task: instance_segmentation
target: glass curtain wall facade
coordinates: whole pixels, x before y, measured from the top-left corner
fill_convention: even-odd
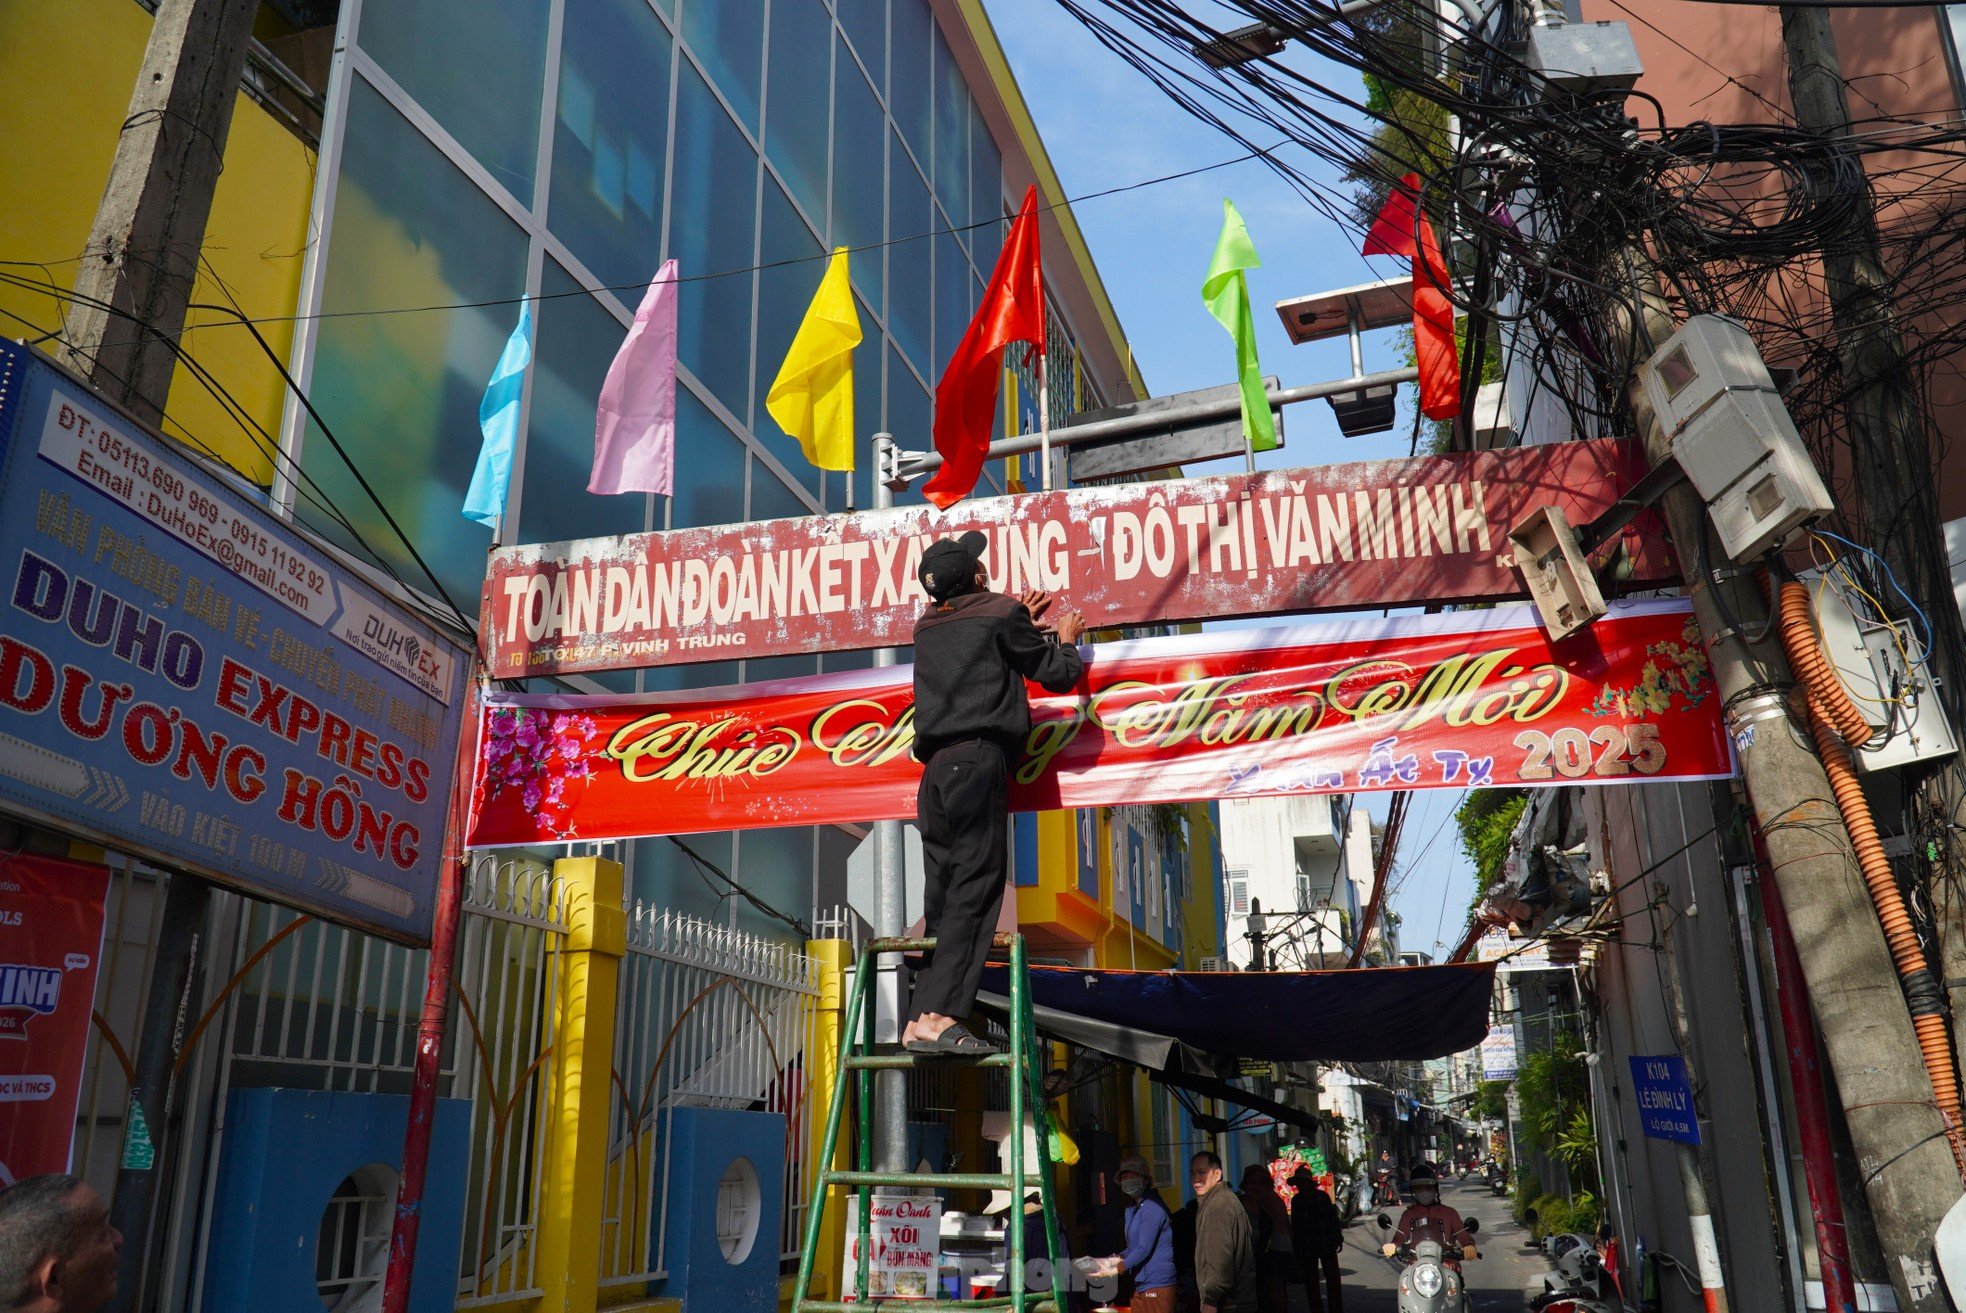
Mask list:
[[[856,412],[862,438],[884,427],[910,446],[928,446],[933,385],[969,320],[1004,238],[1003,158],[926,0],[474,0],[344,0],[345,70],[325,149],[317,275],[297,357],[323,425],[295,415],[287,439],[300,471],[287,495],[299,520],[431,592],[406,537],[452,598],[474,608],[490,534],[459,516],[478,448],[478,400],[526,297],[536,326],[503,541],[532,542],[805,514],[849,505],[845,476],[815,471],[764,411],[764,396],[834,246],[847,244],[865,337],[856,357]],[[636,896],[776,934],[792,928],[730,891],[711,868],[731,873],[757,898],[795,919],[845,897],[844,862],[860,840],[848,831],[792,829],[638,843],[627,856]],[[675,498],[588,495],[596,394],[647,282],[668,256],[681,262],[680,388]],[[816,672],[819,656],[682,666],[571,682],[577,686],[656,691]],[[1054,410],[1073,409],[1073,344],[1054,318]],[[870,455],[863,444],[850,504],[868,505]],[[823,658],[825,669],[866,664],[865,653]],[[1004,485],[1000,466],[987,472],[984,496]]]

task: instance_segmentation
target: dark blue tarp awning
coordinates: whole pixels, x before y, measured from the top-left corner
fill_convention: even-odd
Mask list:
[[[1494,963],[1465,964],[1303,972],[1154,972],[1042,966],[1030,968],[1033,1007],[1169,1038],[1204,1053],[1265,1062],[1417,1060],[1445,1056],[1477,1046],[1488,1032]],[[985,970],[982,988],[997,995],[1007,994],[1006,966],[993,962]]]

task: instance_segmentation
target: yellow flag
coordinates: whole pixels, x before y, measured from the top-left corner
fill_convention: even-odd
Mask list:
[[[855,467],[854,413],[852,351],[863,338],[848,275],[848,249],[836,247],[820,284],[766,398],[766,409],[786,433],[798,440],[809,462],[822,469],[851,472]]]

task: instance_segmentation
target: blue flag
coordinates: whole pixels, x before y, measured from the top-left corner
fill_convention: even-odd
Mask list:
[[[480,405],[479,418],[483,441],[463,506],[462,515],[495,530],[504,511],[513,462],[525,369],[531,358],[531,334],[530,303],[522,304],[521,314],[492,373]]]

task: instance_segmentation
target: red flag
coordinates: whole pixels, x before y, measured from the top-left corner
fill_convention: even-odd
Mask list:
[[[1369,230],[1362,250],[1364,255],[1391,254],[1412,259],[1411,295],[1421,411],[1428,419],[1449,419],[1460,415],[1460,383],[1452,306],[1442,289],[1449,283],[1446,267],[1431,224],[1417,204],[1421,181],[1416,173],[1406,173],[1390,192]]]
[[[1453,308],[1443,289],[1448,283],[1448,273],[1430,223],[1422,213],[1418,220],[1419,253],[1412,268],[1412,300],[1414,312],[1414,330],[1421,413],[1431,420],[1456,418],[1461,412],[1461,384],[1455,337]]]
[[[1418,174],[1409,172],[1389,191],[1381,210],[1370,227],[1362,251],[1365,256],[1384,254],[1411,257],[1415,252],[1414,230],[1417,211],[1416,199],[1420,191],[1420,180]]]
[[[1007,344],[1018,340],[1032,343],[1041,355],[1045,347],[1046,319],[1038,234],[1035,186],[1028,190],[977,312],[937,384],[933,437],[945,464],[922,486],[925,497],[944,510],[970,493],[979,476],[993,432],[996,402],[1001,386],[1002,354]]]

